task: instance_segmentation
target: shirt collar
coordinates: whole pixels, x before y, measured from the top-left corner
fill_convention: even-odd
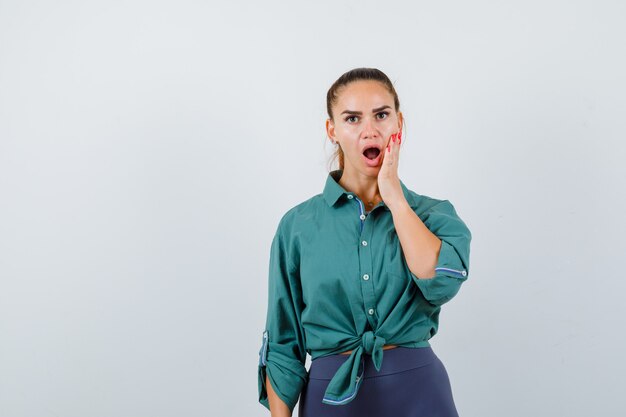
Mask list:
[[[349,192],[342,187],[338,182],[343,173],[343,170],[339,169],[332,171],[328,174],[323,192],[324,197],[329,206],[333,207],[339,198],[346,198],[349,193],[356,196],[353,192]],[[417,208],[417,203],[410,191],[400,179],[400,184],[404,195],[407,201],[412,208]],[[387,210],[389,210],[388,206],[383,204],[383,207]]]

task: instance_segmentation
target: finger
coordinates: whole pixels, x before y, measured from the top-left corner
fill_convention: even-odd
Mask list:
[[[396,144],[395,149],[395,154],[396,156],[399,155],[399,151],[401,146],[401,138],[399,134],[395,141]]]
[[[396,134],[393,134],[390,139],[390,140],[389,144],[387,148],[387,152],[386,156],[388,156],[388,164],[392,164],[395,158],[397,145],[396,136]]]
[[[395,134],[392,134],[389,139],[386,150],[386,155],[392,153],[395,142],[394,139]]]

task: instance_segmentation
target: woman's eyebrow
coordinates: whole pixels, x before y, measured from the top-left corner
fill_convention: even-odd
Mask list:
[[[345,114],[343,113],[349,114],[360,115],[363,113],[360,111],[345,110],[340,114]],[[372,110],[372,113],[374,113],[378,112],[387,108],[391,109],[392,108],[388,105],[383,105],[382,107],[376,108]]]

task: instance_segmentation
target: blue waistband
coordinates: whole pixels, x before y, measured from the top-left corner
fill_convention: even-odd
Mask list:
[[[363,378],[388,375],[428,365],[437,358],[431,346],[421,347],[398,347],[384,350],[384,359],[380,370],[376,371],[369,354],[363,354],[364,360],[361,366],[365,366],[364,371]],[[322,357],[312,360],[309,370],[309,378],[314,379],[331,380],[341,365],[347,360],[350,355],[340,354],[331,355]]]

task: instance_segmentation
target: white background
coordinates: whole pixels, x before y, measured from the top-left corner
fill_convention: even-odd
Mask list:
[[[460,416],[607,416],[620,414],[626,385],[624,301],[626,110],[626,6],[621,1],[317,1],[313,2],[101,1],[19,1],[0,1],[0,417],[269,416],[257,397],[257,363],[266,310],[269,245],[279,219],[287,209],[322,191],[332,149],[324,131],[326,90],[343,73],[355,67],[378,67],[394,81],[406,121],[399,177],[415,192],[451,201],[472,232],[471,272],[459,295],[442,309],[439,333],[430,341],[449,373]]]

